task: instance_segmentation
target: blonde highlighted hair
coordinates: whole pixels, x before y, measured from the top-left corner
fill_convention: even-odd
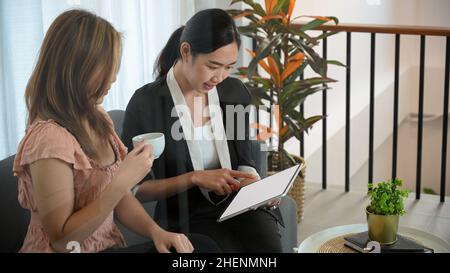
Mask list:
[[[25,98],[28,111],[28,125],[38,119],[52,119],[68,130],[75,136],[87,155],[93,157],[97,157],[97,152],[82,121],[87,121],[96,135],[107,141],[111,132],[112,128],[103,113],[98,110],[97,103],[106,93],[112,79],[119,69],[121,54],[121,36],[108,21],[84,10],[69,10],[58,16],[51,25],[46,34],[40,51],[37,63],[26,87]]]

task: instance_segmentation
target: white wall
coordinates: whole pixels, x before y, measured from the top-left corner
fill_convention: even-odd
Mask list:
[[[361,185],[367,185],[368,174],[367,163],[369,151],[369,128],[368,124],[369,116],[369,105],[365,105],[364,109],[352,118],[350,137],[351,142],[350,149],[350,175],[352,178],[352,184],[356,182]],[[376,98],[375,110],[374,139],[374,146],[378,147],[384,143],[392,134],[393,120],[393,97],[392,93],[393,87],[393,82]],[[345,126],[342,126],[336,133],[328,138],[327,145],[327,164],[328,168],[327,175],[327,183],[334,184],[344,185],[345,177]],[[406,79],[410,79],[413,69],[409,69],[402,73],[400,83],[402,87],[399,91],[399,124],[404,121],[409,113],[410,105],[407,94],[408,90],[417,88],[412,82]],[[320,146],[318,149],[307,157],[307,162],[308,166],[307,177],[308,181],[315,182],[322,182],[321,170],[322,166],[322,150]],[[374,161],[374,181],[379,181],[380,177],[386,179],[390,177],[391,161],[379,161]],[[384,150],[389,154],[382,159],[392,159],[392,147]],[[354,174],[364,172],[355,179]],[[378,166],[376,166],[382,164],[386,166]],[[340,115],[344,115],[343,111]]]
[[[294,15],[326,15],[338,17],[341,23],[438,26],[450,27],[450,19],[447,14],[450,9],[450,1],[440,0],[433,1],[417,0],[410,1],[406,0],[389,1],[385,0],[343,0],[339,1],[327,0],[298,0]],[[368,158],[368,134],[369,126],[368,111],[370,80],[370,34],[352,33],[351,87],[351,115],[352,119],[351,130],[351,174],[356,173]],[[345,108],[345,69],[331,66],[328,75],[340,81],[330,86],[334,89],[328,91],[328,120],[327,124],[328,150],[328,184],[344,184]],[[392,132],[392,109],[394,70],[394,35],[380,34],[376,37],[376,65],[375,92],[376,96],[375,121],[375,150]],[[407,36],[401,38],[400,90],[401,114],[400,123],[408,112],[417,112],[419,48],[419,36]],[[425,73],[425,114],[442,114],[442,99],[444,75],[445,45],[445,38],[437,37],[427,37],[426,66],[431,69]],[[321,182],[321,171],[322,122],[319,122],[305,139],[305,153],[308,163],[307,180]],[[328,39],[328,58],[346,62],[346,42],[344,33],[340,33]],[[305,107],[305,114],[309,115],[322,114],[322,94],[317,94],[308,98]],[[298,154],[299,149],[298,142],[294,140],[287,143],[287,148],[290,152]],[[320,46],[315,50],[321,54],[322,50]]]

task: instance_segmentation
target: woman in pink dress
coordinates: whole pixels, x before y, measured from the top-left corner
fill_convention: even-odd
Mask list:
[[[114,131],[113,123],[100,105],[114,81],[119,68],[121,53],[121,38],[119,33],[104,19],[82,10],[72,10],[63,13],[55,19],[44,38],[37,64],[27,85],[25,97],[29,113],[26,133],[19,146],[14,165],[14,173],[19,179],[19,203],[31,211],[31,219],[21,252],[67,252],[73,249],[83,252],[109,251],[125,247],[125,241],[114,221],[114,217],[132,231],[149,238],[154,242],[134,249],[140,251],[168,252],[172,249],[178,252],[192,252],[195,248],[186,235],[165,231],[157,225],[130,191],[151,169],[153,161],[151,145],[140,143],[129,153]],[[200,238],[195,235],[189,238],[205,242],[205,238]]]

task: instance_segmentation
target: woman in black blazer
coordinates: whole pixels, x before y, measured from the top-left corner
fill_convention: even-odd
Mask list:
[[[146,85],[136,91],[127,107],[123,127],[122,140],[129,149],[133,147],[132,138],[137,135],[152,132],[161,132],[165,134],[165,149],[162,155],[154,161],[152,173],[135,190],[136,196],[143,202],[159,199],[154,218],[164,227],[176,231],[205,234],[215,240],[224,252],[281,252],[281,244],[277,221],[282,222],[279,210],[270,210],[264,207],[244,213],[222,222],[217,222],[218,217],[240,187],[256,181],[260,179],[251,156],[251,144],[249,138],[249,111],[238,111],[228,115],[229,109],[242,110],[251,104],[251,97],[245,86],[240,80],[228,77],[232,65],[236,63],[240,42],[240,38],[233,20],[225,11],[218,9],[208,9],[197,13],[182,27],[174,32],[160,55],[156,68],[158,76],[155,82]]]

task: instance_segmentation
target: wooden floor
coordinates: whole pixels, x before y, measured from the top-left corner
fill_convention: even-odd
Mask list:
[[[330,186],[326,190],[322,190],[320,184],[314,183],[306,183],[305,192],[305,201],[304,216],[298,227],[298,236],[299,244],[309,236],[324,229],[336,226],[351,224],[366,223],[365,207],[369,204],[369,198],[366,193],[355,191],[345,193],[343,187]],[[405,202],[405,208],[408,213],[400,218],[400,226],[406,226],[422,230],[433,234],[450,243],[450,198],[446,196],[446,202],[442,203],[439,202],[439,196],[435,195],[421,194],[421,200],[415,200],[415,194],[412,192]]]

